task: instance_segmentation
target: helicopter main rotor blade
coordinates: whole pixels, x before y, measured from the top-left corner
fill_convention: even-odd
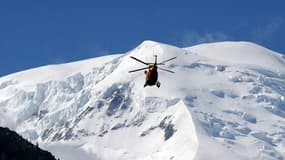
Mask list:
[[[142,70],[147,69],[150,67],[145,67],[143,68],[137,69],[129,71],[128,70],[129,73],[138,71]]]
[[[153,63],[149,63],[143,62],[143,61],[136,58],[132,56],[129,57],[135,60],[146,65],[149,65]]]
[[[165,63],[174,59],[178,57],[174,57],[169,59],[168,59],[157,64],[158,65],[164,65]]]
[[[161,70],[166,71],[172,73],[176,73],[170,70],[165,69],[160,67],[157,67]]]

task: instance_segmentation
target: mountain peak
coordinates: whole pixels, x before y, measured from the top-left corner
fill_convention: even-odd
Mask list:
[[[159,42],[151,40],[145,40],[139,45],[149,45],[158,44]]]

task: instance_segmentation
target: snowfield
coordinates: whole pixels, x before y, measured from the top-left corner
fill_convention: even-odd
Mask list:
[[[285,56],[249,42],[224,42],[203,44],[186,48],[182,48],[151,41],[144,41],[141,45],[126,53],[101,57],[65,64],[44,66],[12,74],[0,78],[0,125],[9,127],[34,143],[38,142],[40,146],[50,151],[61,160],[111,160],[207,160],[211,159],[230,160],[247,160],[251,159],[278,160],[285,160]],[[175,60],[169,62],[163,67],[173,70],[175,74],[159,71],[160,88],[154,87],[143,88],[145,77],[143,71],[128,74],[129,70],[145,66],[128,57],[133,56],[148,62],[154,62],[154,54],[158,54],[158,62],[176,56]]]

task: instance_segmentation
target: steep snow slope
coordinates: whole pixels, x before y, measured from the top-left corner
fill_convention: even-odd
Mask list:
[[[216,158],[223,159],[285,159],[285,70],[285,59],[282,55],[251,43],[245,42],[227,42],[206,44],[185,48],[180,48],[151,41],[145,41],[137,47],[125,54],[107,56],[88,60],[65,64],[46,66],[13,74],[0,78],[0,125],[10,127],[27,138],[34,142],[38,142],[62,159],[161,159],[184,160],[195,159],[199,160]],[[158,55],[159,62],[177,55],[177,58],[164,67],[174,70],[175,74],[159,71],[159,79],[162,88],[150,87],[143,88],[145,77],[143,71],[129,74],[128,70],[144,66],[129,58],[131,55],[152,63],[154,54]]]
[[[222,63],[237,64],[260,67],[265,68],[272,70],[276,72],[283,72],[283,74],[285,70],[284,65],[284,56],[270,50],[249,42],[221,42],[217,43],[213,43],[200,45],[189,48],[188,49],[202,56],[205,56],[212,59],[220,61],[224,61]]]

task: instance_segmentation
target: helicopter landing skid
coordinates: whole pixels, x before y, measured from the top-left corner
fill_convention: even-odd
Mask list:
[[[160,85],[160,83],[161,82],[157,81],[156,85],[159,89]]]

